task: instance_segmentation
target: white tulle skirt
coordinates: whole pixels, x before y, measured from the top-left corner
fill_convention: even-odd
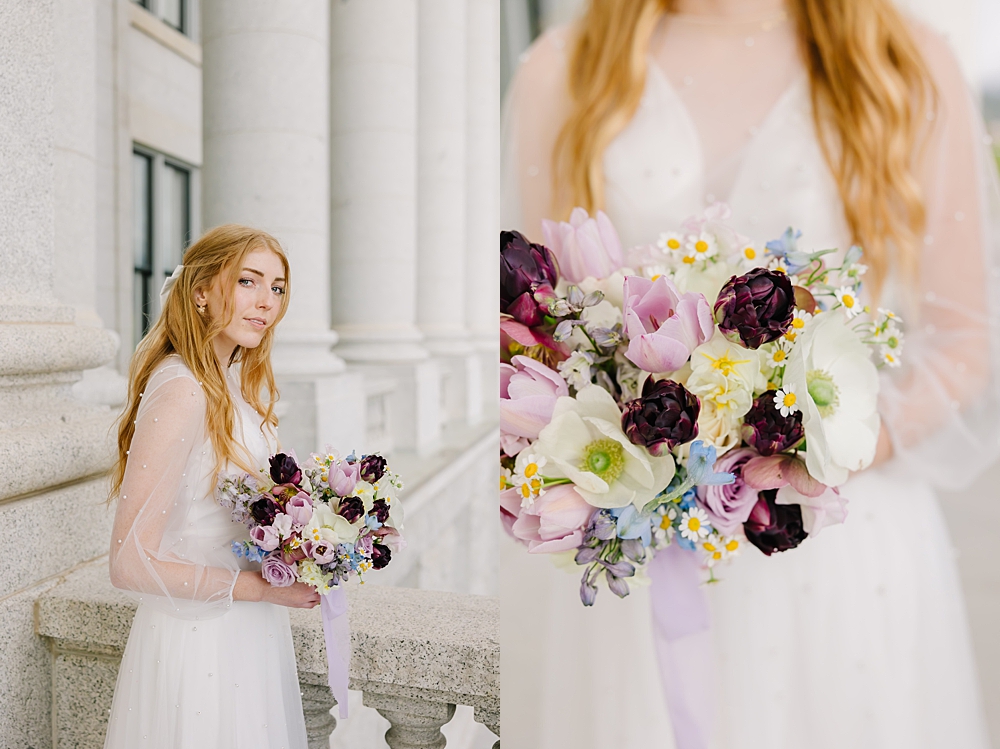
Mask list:
[[[307,749],[305,726],[287,610],[267,603],[235,602],[224,616],[197,621],[176,618],[139,604],[119,671],[104,749]]]
[[[713,614],[712,645],[694,640],[717,687],[713,747],[720,749],[948,749],[985,749],[988,745],[958,575],[942,512],[930,488],[889,471],[869,471],[851,480],[842,491],[850,499],[848,523],[824,531],[795,550],[768,558],[751,548],[719,572],[722,582],[709,588]],[[506,742],[521,749],[596,749],[612,745],[620,749],[668,749],[674,745],[654,651],[647,589],[638,588],[623,602],[602,589],[592,610],[580,606],[577,580],[508,540],[503,545],[501,568],[504,729]]]

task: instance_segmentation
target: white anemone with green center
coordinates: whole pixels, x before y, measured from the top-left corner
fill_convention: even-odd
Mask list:
[[[659,457],[651,456],[645,448],[632,444],[621,428],[621,412],[611,395],[602,388],[592,385],[581,390],[575,398],[561,397],[557,400],[551,421],[539,434],[539,438],[532,446],[533,453],[547,457],[546,478],[568,478],[575,484],[580,495],[593,506],[603,508],[620,508],[631,503],[641,507],[667,486],[675,472],[674,460],[670,454]]]
[[[809,321],[792,352],[784,375],[783,384],[792,388],[798,397],[796,404],[802,409],[806,443],[806,464],[810,475],[827,486],[838,486],[846,482],[850,472],[866,468],[874,458],[881,421],[877,412],[878,374],[868,349],[843,315],[825,313]]]

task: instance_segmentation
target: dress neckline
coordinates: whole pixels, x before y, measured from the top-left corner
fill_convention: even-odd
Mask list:
[[[805,71],[801,71],[777,98],[755,129],[746,143],[736,154],[741,156],[734,179],[725,196],[717,196],[721,201],[730,202],[734,192],[744,176],[745,166],[751,153],[755,148],[760,138],[761,133],[765,132],[793,97],[798,94],[804,84],[808,84],[808,77]],[[703,144],[695,121],[679,92],[670,80],[667,74],[651,55],[647,55],[647,66],[653,78],[659,80],[661,86],[671,100],[673,109],[683,121],[684,128],[689,132],[701,176],[706,177],[706,169]]]

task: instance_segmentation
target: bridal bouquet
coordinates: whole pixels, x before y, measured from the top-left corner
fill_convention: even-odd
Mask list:
[[[728,208],[718,204],[649,245],[625,252],[607,215],[574,210],[568,223],[544,222],[545,246],[531,243],[516,231],[501,232],[501,513],[507,531],[534,553],[562,554],[583,567],[580,594],[584,605],[593,605],[600,579],[620,598],[629,593],[628,583],[658,552],[673,546],[695,556],[710,581],[716,564],[738,555],[747,541],[767,555],[794,548],[827,525],[844,522],[847,503],[836,488],[873,460],[879,431],[877,366],[898,366],[902,340],[899,320],[890,310],[871,311],[858,300],[864,267],[860,248],[852,247],[832,265],[837,250],[800,250],[800,234],[791,229],[762,247],[727,226]]]
[[[403,486],[398,476],[388,470],[385,459],[379,455],[370,455],[358,460],[352,455],[343,460],[331,452],[324,455],[312,454],[300,467],[292,456],[280,453],[270,458],[270,472],[262,470],[256,477],[246,474],[221,476],[217,489],[217,501],[231,511],[233,519],[246,525],[250,533],[250,541],[233,542],[233,553],[261,563],[262,576],[274,586],[289,586],[297,580],[310,585],[323,595],[353,574],[363,579],[365,572],[384,568],[391,560],[392,551],[402,546],[402,506],[396,495]]]
[[[367,571],[384,568],[391,560],[392,551],[402,548],[402,506],[396,495],[402,488],[400,477],[389,470],[383,457],[375,454],[356,459],[353,454],[343,459],[330,450],[326,455],[312,454],[300,467],[294,456],[280,453],[269,458],[269,471],[263,469],[257,474],[221,474],[216,489],[216,500],[249,529],[250,541],[233,541],[233,553],[261,563],[262,576],[273,586],[286,587],[297,581],[313,586],[321,596],[320,602],[329,672],[329,685],[338,704],[341,719],[347,717],[350,638],[345,591],[339,583],[356,574],[361,580]]]

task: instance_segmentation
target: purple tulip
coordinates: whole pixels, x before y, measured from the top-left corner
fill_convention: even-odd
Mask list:
[[[784,273],[763,268],[756,268],[742,276],[733,276],[722,288],[715,304],[715,319],[721,331],[733,342],[740,341],[748,348],[755,349],[782,336],[790,327],[793,319],[795,306],[794,292],[788,276]]]
[[[292,585],[296,581],[297,575],[295,569],[284,562],[279,554],[273,553],[264,558],[261,569],[262,575],[270,584],[276,587],[287,587]]]
[[[697,398],[678,383],[670,380],[655,381],[649,377],[644,384],[641,397],[625,404],[621,421],[622,429],[633,444],[645,447],[653,456],[662,456],[678,445],[692,441],[698,434],[697,422],[700,410],[700,404]]]
[[[803,526],[801,507],[797,505],[776,504],[777,489],[760,491],[757,501],[744,525],[744,530],[747,540],[768,556],[775,552],[790,550],[798,546],[808,535]]]
[[[562,276],[571,283],[576,284],[589,277],[600,279],[607,278],[624,265],[623,251],[620,239],[609,218],[603,211],[598,211],[595,218],[591,218],[585,209],[577,207],[572,211],[569,222],[555,222],[543,219],[542,226],[545,240],[558,261]]]
[[[359,498],[355,497],[349,497],[341,500],[339,508],[337,510],[337,514],[343,517],[349,522],[353,523],[359,519],[365,513],[363,501]]]
[[[714,471],[732,473],[736,479],[730,484],[701,486],[697,488],[697,501],[709,515],[712,526],[725,535],[734,535],[748,518],[758,500],[758,489],[747,485],[744,480],[743,469],[747,462],[757,457],[757,453],[753,449],[743,448],[729,451],[716,461]]]
[[[270,475],[275,484],[297,484],[301,479],[301,473],[297,464],[294,458],[283,453],[278,453],[270,458]]]
[[[273,522],[276,516],[281,512],[281,508],[274,500],[267,496],[263,496],[251,504],[249,508],[250,515],[259,525],[266,526],[270,526]]]
[[[681,294],[670,280],[663,275],[653,281],[637,276],[627,276],[624,282],[623,290],[624,304],[623,309],[625,330],[630,342],[625,357],[642,370],[654,373],[675,371],[687,361],[694,348],[710,339],[714,332],[711,310],[704,296],[697,293]]]
[[[783,416],[774,403],[774,391],[767,391],[755,400],[751,408],[745,416],[742,431],[744,440],[753,447],[763,456],[769,456],[793,448],[805,438],[801,409],[788,416]]]
[[[360,477],[367,482],[373,484],[380,480],[385,473],[387,464],[385,458],[377,454],[372,454],[363,458],[360,463]]]
[[[519,322],[530,327],[540,325],[543,314],[533,295],[536,290],[555,287],[558,277],[555,260],[549,250],[542,245],[530,243],[523,235],[515,231],[503,231],[500,235],[501,271],[501,312],[512,316]]]
[[[373,545],[371,557],[372,561],[372,566],[377,570],[382,569],[390,563],[391,559],[391,552],[389,547],[376,542]]]
[[[379,523],[384,524],[386,523],[389,517],[390,511],[388,503],[383,499],[379,499],[374,501],[372,510],[368,513],[374,516]]]

